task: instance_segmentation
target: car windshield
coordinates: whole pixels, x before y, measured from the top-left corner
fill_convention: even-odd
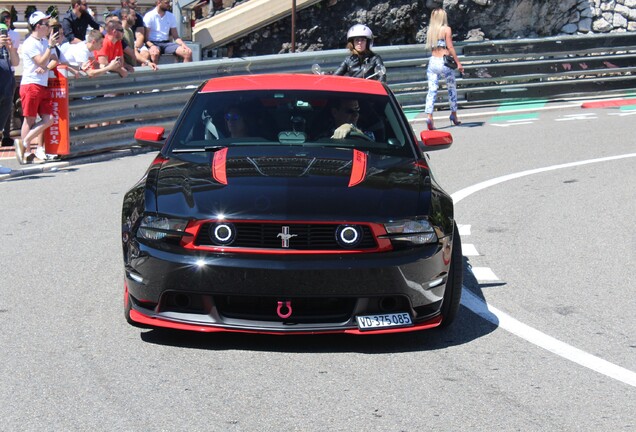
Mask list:
[[[171,153],[195,152],[225,147],[257,145],[296,146],[328,146],[359,149],[388,154],[409,156],[414,154],[409,141],[409,130],[398,107],[393,104],[388,96],[322,91],[286,91],[270,90],[203,93],[198,93],[183,115],[171,139],[170,148]],[[343,124],[350,129],[344,136],[338,136],[336,129]]]

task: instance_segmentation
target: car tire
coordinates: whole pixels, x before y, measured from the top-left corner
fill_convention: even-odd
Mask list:
[[[451,262],[441,310],[442,320],[440,327],[444,328],[450,326],[455,319],[459,309],[463,282],[463,257],[461,245],[461,240],[456,223],[454,229],[452,245]]]

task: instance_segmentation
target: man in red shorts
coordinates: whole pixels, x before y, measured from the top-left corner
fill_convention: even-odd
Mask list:
[[[15,141],[16,157],[21,165],[33,158],[29,155],[31,143],[36,142],[38,137],[49,127],[53,124],[52,111],[52,104],[48,87],[48,79],[49,73],[47,66],[50,60],[57,58],[54,47],[57,43],[57,34],[49,31],[49,16],[40,11],[35,11],[30,16],[28,20],[32,32],[22,45],[22,53],[23,71],[20,89],[20,94],[24,119],[21,131],[21,142]],[[46,157],[43,146],[38,146],[35,153],[35,157],[43,161]],[[42,120],[36,123],[38,114]]]

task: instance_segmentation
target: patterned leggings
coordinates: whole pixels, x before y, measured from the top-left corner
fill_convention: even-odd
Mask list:
[[[456,84],[454,70],[444,66],[443,59],[442,57],[431,56],[429,62],[427,70],[428,86],[428,93],[426,99],[425,114],[432,114],[437,93],[439,86],[439,80],[442,75],[445,79],[448,91],[451,112],[457,112],[457,97]]]

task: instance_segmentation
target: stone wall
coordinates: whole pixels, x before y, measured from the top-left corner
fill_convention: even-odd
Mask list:
[[[365,23],[375,32],[375,45],[398,45],[422,43],[425,39],[427,26],[431,10],[443,6],[448,13],[455,41],[470,41],[553,36],[565,34],[579,34],[636,31],[636,0],[406,0],[324,0],[318,5],[298,12],[296,20],[296,51],[309,51],[342,48],[346,45],[346,31],[352,24]],[[289,52],[291,36],[291,17],[253,33],[231,44],[232,56],[250,56]]]

